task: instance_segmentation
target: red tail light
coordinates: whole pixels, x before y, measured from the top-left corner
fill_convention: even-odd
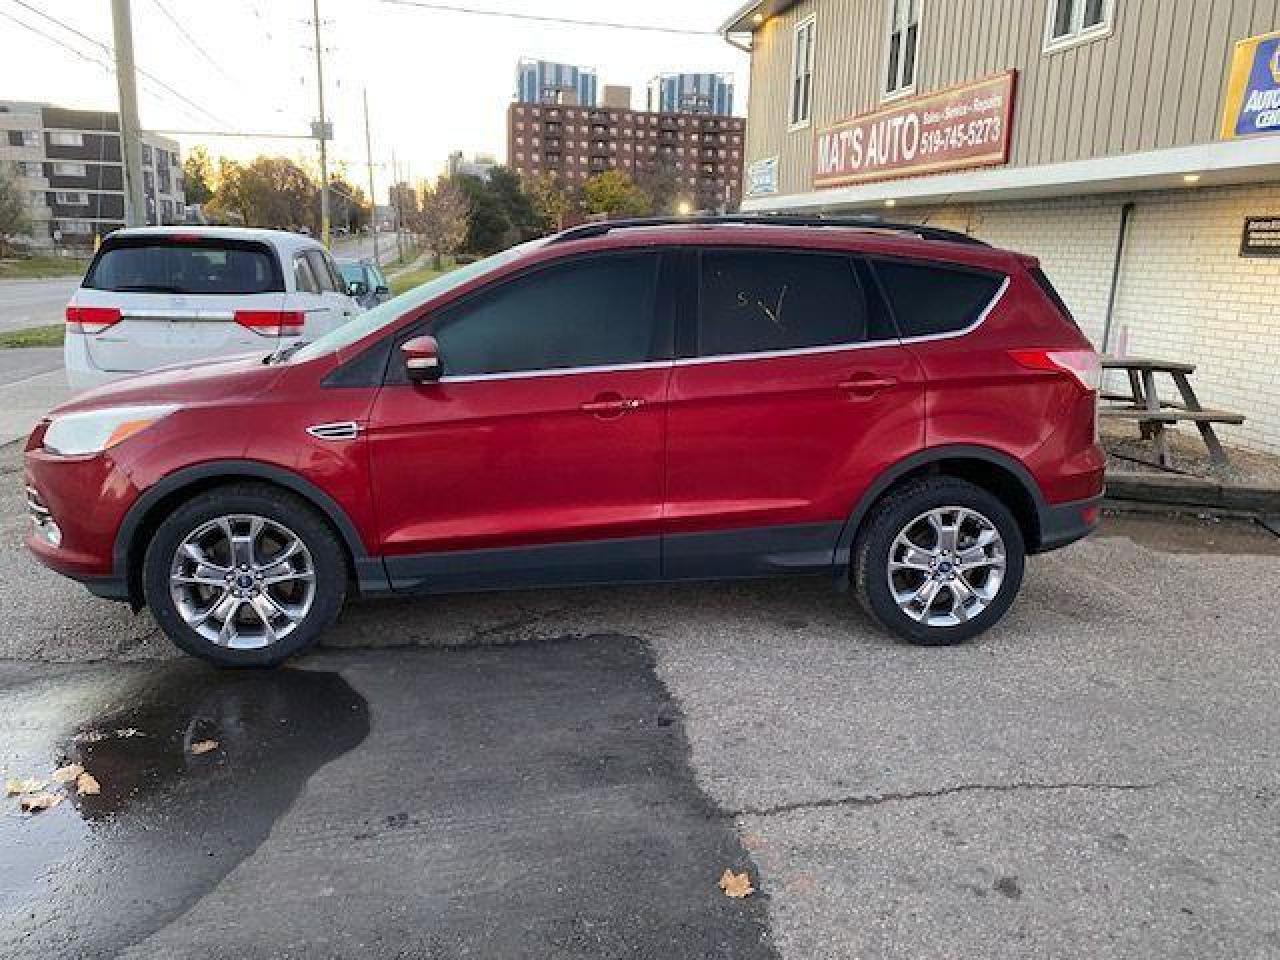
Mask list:
[[[118,308],[81,306],[69,305],[66,309],[66,328],[68,332],[92,335],[99,333],[120,322],[123,316]]]
[[[238,310],[234,316],[237,323],[263,336],[280,337],[299,336],[303,332],[305,317],[304,311]]]
[[[1101,359],[1093,349],[1022,349],[1009,351],[1010,356],[1022,366],[1028,369],[1069,374],[1087,393],[1100,390],[1102,378]]]

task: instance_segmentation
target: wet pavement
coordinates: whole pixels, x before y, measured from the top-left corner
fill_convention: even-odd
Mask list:
[[[680,713],[656,678],[650,654],[634,637],[604,636],[507,649],[330,654],[276,672],[219,672],[194,664],[41,669],[0,664],[0,725],[7,776],[45,776],[60,763],[78,762],[102,784],[101,795],[70,798],[42,814],[21,815],[12,799],[0,828],[6,867],[0,879],[0,956],[81,957],[460,957],[770,957],[765,898],[727,900],[714,883],[725,867],[755,872],[731,822],[695,785]],[[192,745],[211,739],[218,747],[196,756]]]

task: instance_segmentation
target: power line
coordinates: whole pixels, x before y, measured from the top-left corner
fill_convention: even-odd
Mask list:
[[[0,15],[21,27],[66,50],[86,62],[99,66],[109,73],[115,69],[108,64],[98,59],[92,57],[55,36],[44,31],[39,28],[20,20],[8,13],[0,11]]]
[[[22,0],[10,0],[15,4],[100,48],[114,57],[114,49],[110,46]],[[220,124],[231,126],[228,122],[179,92],[164,81],[140,67],[136,67],[137,72],[172,95]]]
[[[475,8],[452,4],[429,2],[425,0],[378,0],[385,4],[443,12],[563,25],[603,28],[691,36],[720,36],[716,31],[694,30],[670,27],[557,17]]]
[[[153,0],[154,4],[169,21],[180,35],[208,62],[222,75],[233,82],[241,82],[233,76],[194,39],[163,3],[162,0]]]

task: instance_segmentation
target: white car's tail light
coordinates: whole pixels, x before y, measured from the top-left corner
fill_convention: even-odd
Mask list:
[[[1022,366],[1028,369],[1069,374],[1087,393],[1100,391],[1102,380],[1102,368],[1100,356],[1093,349],[1021,349],[1010,351],[1010,356]]]
[[[66,326],[67,332],[91,335],[100,333],[121,321],[122,315],[120,309],[112,307],[97,307],[69,305],[66,309]]]
[[[304,311],[238,310],[234,316],[237,323],[263,336],[278,337],[300,336],[304,330],[305,315]]]

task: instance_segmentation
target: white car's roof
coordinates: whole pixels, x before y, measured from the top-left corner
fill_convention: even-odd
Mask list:
[[[214,239],[250,240],[268,244],[283,250],[318,247],[322,245],[312,237],[283,230],[221,226],[179,225],[128,228],[112,231],[110,238],[185,236],[205,237]]]

